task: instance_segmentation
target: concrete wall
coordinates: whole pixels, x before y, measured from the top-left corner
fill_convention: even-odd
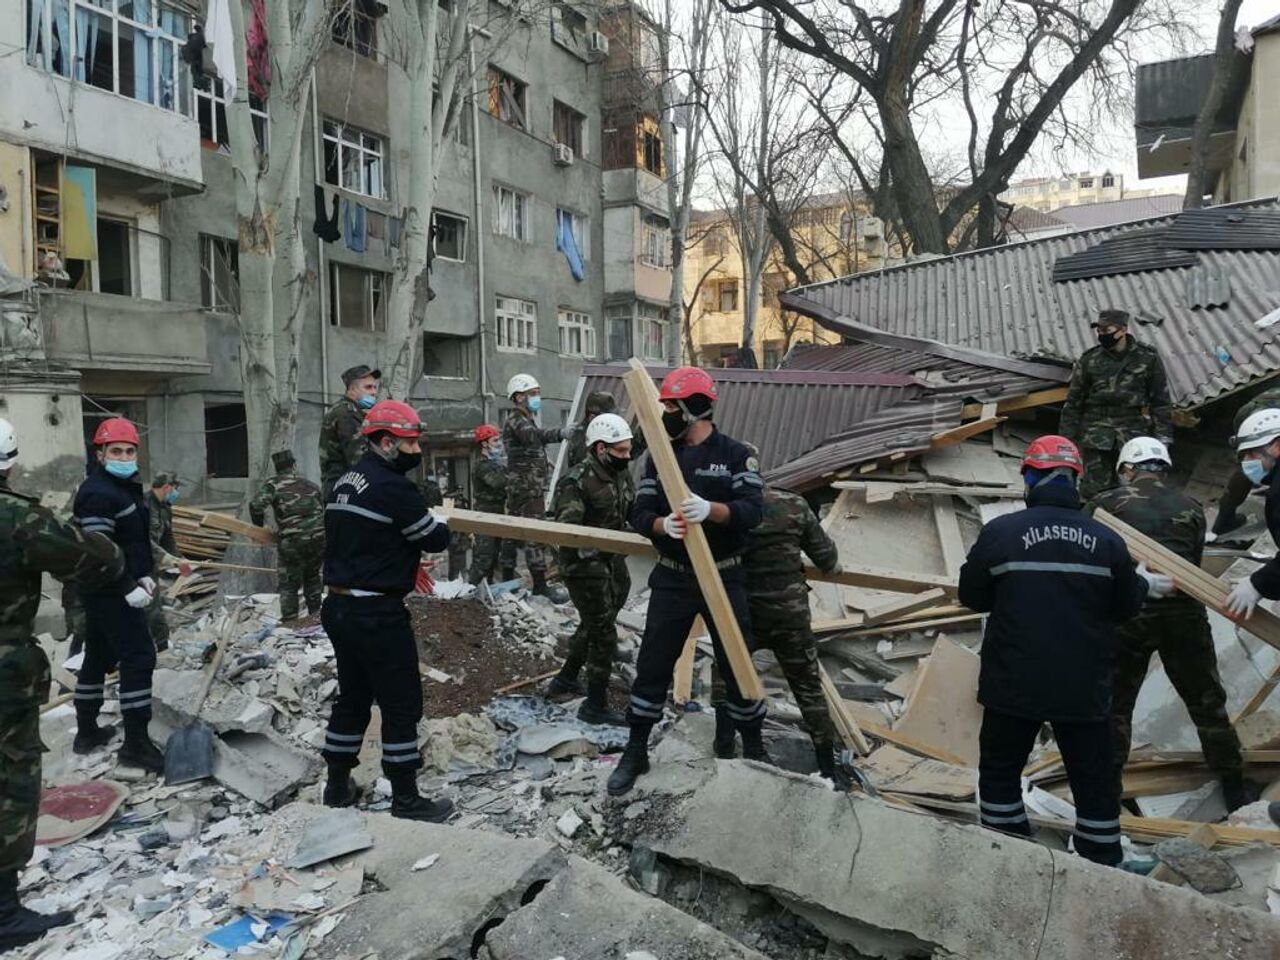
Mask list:
[[[1214,202],[1234,202],[1280,194],[1280,121],[1277,117],[1274,102],[1275,91],[1280,89],[1280,35],[1272,33],[1256,37],[1250,83],[1241,106],[1230,167],[1218,181]]]
[[[9,272],[21,276],[30,276],[33,271],[33,243],[29,152],[27,148],[0,140],[0,185],[7,194],[8,209],[0,212],[0,260]]]
[[[3,390],[0,394],[0,416],[12,423],[18,435],[19,462],[12,475],[13,488],[33,495],[71,489],[84,478],[84,449],[79,375],[73,372],[33,371],[26,373],[11,368],[6,374]]]

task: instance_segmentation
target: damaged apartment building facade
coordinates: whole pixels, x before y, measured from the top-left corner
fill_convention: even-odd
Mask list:
[[[47,488],[65,488],[82,476],[87,439],[103,416],[123,414],[141,425],[143,471],[177,470],[197,500],[236,500],[246,488],[249,458],[239,354],[236,209],[225,96],[216,77],[199,89],[181,51],[206,9],[203,0],[0,0],[0,16],[26,48],[0,61],[0,377],[1,413],[21,430],[28,481]],[[411,399],[426,415],[437,477],[466,490],[472,428],[506,416],[505,382],[516,372],[531,372],[543,385],[545,424],[565,421],[583,363],[638,355],[660,364],[678,353],[678,333],[669,322],[669,228],[659,116],[657,27],[628,3],[548,3],[523,16],[496,0],[476,12],[470,96],[441,154],[431,284],[434,292]],[[301,333],[297,454],[305,474],[317,472],[316,437],[324,408],[341,394],[340,371],[357,364],[385,365],[395,353],[385,320],[409,168],[405,104],[419,92],[393,62],[398,7],[353,0],[318,57],[301,142],[299,173],[307,263],[314,276]],[[253,95],[250,103],[258,141],[267,138],[271,99]]]

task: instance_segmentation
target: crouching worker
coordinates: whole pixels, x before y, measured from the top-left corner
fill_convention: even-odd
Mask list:
[[[403,597],[413,591],[421,553],[444,550],[450,537],[445,522],[429,514],[418,487],[406,476],[420,464],[421,420],[414,409],[401,401],[381,401],[369,411],[360,430],[368,449],[355,465],[334,481],[325,512],[325,549],[324,580],[328,590],[320,617],[336,654],[339,687],[321,751],[329,770],[322,801],[329,806],[349,806],[358,799],[349,774],[356,765],[374,702],[381,708],[382,767],[392,786],[392,816],[442,823],[453,812],[448,800],[430,800],[419,795],[416,782],[422,764],[416,730],[423,713],[422,687],[416,642]]]

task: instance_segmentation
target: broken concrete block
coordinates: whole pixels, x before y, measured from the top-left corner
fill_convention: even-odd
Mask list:
[[[1261,709],[1239,721],[1234,726],[1240,739],[1242,748],[1248,750],[1268,750],[1280,748],[1280,711],[1269,709]]]
[[[1190,890],[1165,885],[980,828],[905,811],[868,798],[838,794],[813,781],[739,761],[704,761],[658,766],[638,782],[635,797],[651,803],[650,815],[629,821],[613,815],[611,825],[621,838],[650,847],[662,856],[729,877],[750,888],[765,890],[833,939],[867,955],[888,958],[949,955],[996,960],[1096,960],[1100,958],[1177,957],[1181,960],[1239,960],[1280,954],[1280,921],[1253,911],[1219,905]],[[745,796],[756,809],[770,811],[767,831],[755,817],[726,818],[725,811],[738,808]]]
[[[487,934],[484,942],[493,960],[518,960],[562,956],[580,960],[617,960],[621,957],[695,960],[767,960],[764,956],[665,903],[635,892],[606,870],[580,858],[570,856],[568,865],[528,904],[507,917],[505,921]]]
[[[1179,837],[1160,842],[1153,847],[1156,857],[1189,883],[1191,887],[1204,894],[1224,892],[1240,885],[1240,879],[1233,868],[1223,856],[1183,837]]]
[[[271,729],[275,710],[270,703],[247,695],[235,686],[221,682],[215,682],[201,711],[201,718],[218,732],[241,731],[252,733],[264,733]],[[158,669],[153,673],[153,708],[158,718],[169,726],[178,727],[192,720],[195,703],[198,698],[204,682],[203,671]]]

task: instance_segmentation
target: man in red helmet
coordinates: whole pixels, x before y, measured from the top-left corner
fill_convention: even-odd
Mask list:
[[[423,712],[422,687],[416,643],[403,597],[413,591],[421,553],[442,551],[450,541],[447,524],[431,515],[417,486],[406,476],[421,463],[421,420],[414,408],[400,401],[384,400],[371,407],[360,429],[368,448],[356,464],[335,480],[326,506],[324,580],[329,590],[320,617],[336,655],[339,689],[327,728],[322,754],[329,769],[322,801],[332,807],[350,806],[357,798],[350,781],[375,702],[382,712],[382,768],[392,787],[392,816],[442,823],[453,812],[448,800],[431,800],[418,795],[416,779],[422,765],[416,729]]]
[[[742,558],[750,529],[760,523],[763,512],[763,486],[756,459],[745,445],[719,432],[711,421],[717,392],[710,376],[700,368],[684,367],[672,371],[662,382],[663,423],[690,493],[682,503],[671,503],[660,483],[652,457],[639,484],[630,519],[631,528],[652,538],[661,556],[648,582],[651,589],[645,630],[637,660],[628,713],[630,740],[607,786],[610,795],[629,792],[637,777],[648,770],[647,741],[653,726],[661,718],[675,666],[696,616],[702,615],[711,632],[717,663],[727,683],[727,711],[742,736],[744,758],[767,759],[760,734],[766,707],[762,701],[745,699],[737,686],[683,543],[689,524],[702,524],[741,631],[749,643],[750,625]],[[652,444],[665,438],[649,438]]]
[[[1172,580],[1134,564],[1122,538],[1082,512],[1077,486],[1084,471],[1079,448],[1064,436],[1044,436],[1030,443],[1023,460],[1027,509],[991,520],[983,529],[960,572],[958,597],[970,609],[988,614],[982,649],[978,699],[985,708],[980,737],[979,788],[981,822],[990,828],[1029,837],[1032,831],[1022,801],[1020,776],[1042,724],[1050,722],[1065,765],[1077,811],[1074,837],[1076,852],[1095,862],[1117,865],[1121,862],[1120,797],[1111,769],[1110,678],[1114,626],[1136,615],[1147,595],[1162,596],[1172,591]]]
[[[483,512],[501,514],[506,512],[508,478],[506,454],[500,430],[489,424],[483,424],[473,431],[479,457],[473,476],[471,499],[475,509]],[[470,584],[478,585],[485,579],[493,578],[500,559],[501,577],[503,581],[516,579],[516,541],[510,538],[500,538],[476,534],[468,577]]]
[[[134,425],[124,418],[109,418],[100,423],[93,440],[97,466],[78,489],[73,506],[73,521],[86,533],[100,533],[114,541],[124,555],[127,573],[139,586],[124,596],[114,589],[80,585],[87,629],[84,658],[74,696],[78,727],[72,749],[78,754],[86,754],[111,740],[115,728],[98,726],[97,719],[104,700],[106,674],[118,665],[120,678],[118,693],[125,740],[119,751],[119,762],[156,773],[164,772],[164,756],[149,739],[148,728],[152,712],[152,678],[157,654],[146,625],[146,609],[156,591],[149,528],[149,510],[137,470],[139,437]]]

